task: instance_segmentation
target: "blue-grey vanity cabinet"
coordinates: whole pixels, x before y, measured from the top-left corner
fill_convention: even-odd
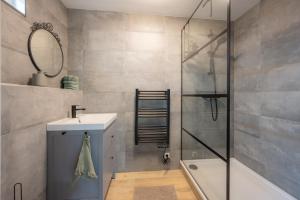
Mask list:
[[[47,138],[47,142],[48,148],[47,152],[48,156],[47,171],[47,200],[104,200],[111,180],[113,176],[115,156],[114,143],[114,126],[113,124],[105,130],[77,131],[48,131]],[[91,137],[92,159],[93,157],[94,166],[98,177],[97,179],[77,178],[74,175],[75,170],[77,163],[79,154],[82,146],[83,136],[86,132]]]

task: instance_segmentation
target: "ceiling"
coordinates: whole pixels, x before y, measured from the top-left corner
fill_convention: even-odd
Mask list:
[[[67,8],[77,9],[94,10],[111,11],[127,13],[157,15],[179,17],[189,17],[200,1],[201,0],[61,0]],[[213,0],[213,17],[210,17],[210,3],[208,3],[206,7],[199,10],[196,15],[199,18],[207,19],[211,18],[216,19],[226,19],[226,4],[229,0]],[[261,0],[232,0],[232,5],[233,11],[232,13],[233,19],[236,19]]]

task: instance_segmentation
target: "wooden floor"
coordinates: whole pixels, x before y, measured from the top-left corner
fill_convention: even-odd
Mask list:
[[[146,187],[161,186],[174,185],[176,190],[177,200],[197,200],[190,186],[181,170],[170,170],[166,171],[160,171],[142,172],[120,173],[116,174],[116,179],[112,180],[107,196],[106,200],[133,200],[134,192],[134,187]]]

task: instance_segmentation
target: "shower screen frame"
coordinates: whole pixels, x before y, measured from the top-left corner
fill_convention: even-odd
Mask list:
[[[227,57],[226,55],[227,63],[227,68],[226,72],[227,76],[227,89],[226,94],[217,94],[217,96],[224,97],[227,99],[226,117],[226,156],[225,158],[212,148],[211,148],[198,138],[190,134],[189,135],[195,139],[195,140],[201,144],[208,150],[226,163],[226,200],[230,200],[230,166],[231,146],[230,127],[231,123],[230,118],[231,103],[230,99],[231,95],[231,68],[232,60],[231,62],[232,48],[232,37],[231,33],[232,28],[231,19],[231,0],[226,0],[228,4],[227,5],[227,22],[226,24],[227,28],[222,32],[212,39],[206,44],[201,48],[192,54],[197,54],[211,43],[215,41],[222,35],[227,34]],[[200,97],[196,93],[195,95],[191,94],[184,94],[183,81],[183,63],[187,60],[184,56],[185,52],[183,52],[184,42],[184,33],[185,29],[188,25],[200,7],[204,0],[201,0],[200,2],[181,30],[181,161],[183,161],[183,132],[189,133],[183,128],[183,97],[189,96]],[[204,192],[206,191],[201,191]]]

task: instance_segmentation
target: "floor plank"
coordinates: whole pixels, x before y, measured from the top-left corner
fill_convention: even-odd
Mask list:
[[[183,173],[181,170],[167,170],[165,171],[158,171],[138,172],[120,173],[116,174],[116,179],[112,180],[107,196],[106,200],[133,200],[134,192],[134,187],[144,187],[161,186],[174,185],[176,191],[177,199],[180,200],[198,200],[194,194]]]

